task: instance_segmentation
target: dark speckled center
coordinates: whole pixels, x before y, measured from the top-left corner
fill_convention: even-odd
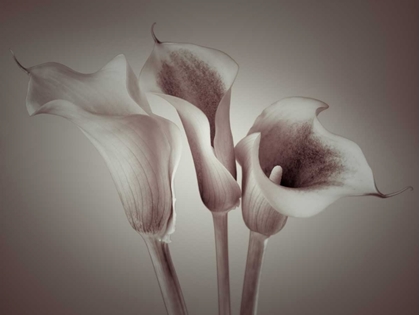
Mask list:
[[[318,187],[324,185],[339,185],[337,178],[344,170],[344,166],[341,162],[339,153],[323,143],[312,132],[311,123],[304,124],[292,127],[288,126],[277,126],[269,130],[262,132],[259,155],[261,166],[265,174],[269,176],[274,166],[279,165],[283,168],[283,174],[281,182],[282,186],[294,188],[301,188]]]
[[[188,50],[181,49],[171,53],[168,60],[163,60],[161,69],[158,74],[158,84],[162,90],[166,94],[184,99],[197,107],[206,115],[210,124],[212,146],[215,133],[215,117],[218,105],[226,91],[222,80],[219,74],[206,63],[199,59]]]

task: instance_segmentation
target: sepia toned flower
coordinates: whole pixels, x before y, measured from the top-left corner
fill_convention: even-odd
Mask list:
[[[153,51],[142,70],[139,79],[141,89],[143,93],[152,93],[161,97],[175,107],[180,117],[186,133],[194,161],[200,194],[204,204],[210,210],[214,212],[225,212],[238,206],[241,193],[239,186],[236,181],[236,170],[233,140],[230,125],[229,114],[231,94],[231,88],[238,71],[238,66],[235,61],[223,52],[213,49],[191,44],[162,42],[158,40],[152,31],[155,42]]]
[[[212,212],[215,231],[219,302],[219,315],[231,315],[230,300],[228,250],[228,221],[227,213],[238,206],[241,195],[241,191],[236,179],[236,167],[233,140],[231,131],[229,113],[230,109],[231,89],[238,71],[238,66],[235,61],[226,54],[218,50],[191,44],[162,42],[156,38],[152,28],[152,35],[155,42],[154,49],[140,73],[139,81],[142,92],[142,97],[146,98],[146,93],[153,93],[174,106],[182,122],[187,137],[194,162],[200,195],[205,206]]]
[[[29,83],[26,104],[29,115],[49,114],[64,117],[78,126],[100,153],[106,162],[115,184],[129,223],[144,239],[154,266],[168,314],[181,315],[187,313],[179,284],[169,252],[168,243],[175,227],[175,217],[173,183],[175,171],[180,158],[181,144],[179,128],[171,122],[153,114],[147,103],[141,101],[137,78],[123,55],[119,55],[112,60],[97,72],[90,74],[79,73],[61,64],[51,62],[28,68],[24,67],[15,59],[18,64],[29,76]]]
[[[367,162],[359,146],[352,141],[328,132],[317,119],[317,115],[322,111],[328,108],[327,104],[314,99],[298,97],[294,97],[281,100],[267,108],[256,120],[248,135],[236,146],[236,155],[245,175],[243,184],[244,196],[244,201],[250,198],[246,191],[259,196],[263,196],[265,201],[280,214],[293,217],[309,217],[317,214],[341,197],[370,195],[385,198],[393,196],[406,190],[407,188],[395,193],[387,194],[381,193],[376,186],[372,171]],[[249,203],[244,203],[244,211],[252,211]],[[251,191],[249,187],[253,187],[259,192]],[[275,177],[270,179],[270,175]]]
[[[371,195],[383,198],[391,197],[406,190],[407,188],[393,194],[383,194],[377,189],[372,172],[359,146],[351,141],[328,132],[320,123],[316,115],[328,108],[327,104],[314,99],[299,97],[292,97],[277,102],[266,109],[257,119],[247,135],[235,148],[236,156],[242,168],[242,211],[244,222],[250,230],[248,253],[242,295],[240,315],[257,315],[259,286],[264,255],[269,238],[280,231],[286,224],[288,216],[302,218],[316,215],[341,197]]]

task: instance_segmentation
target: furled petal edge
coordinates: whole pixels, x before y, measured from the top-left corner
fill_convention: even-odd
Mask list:
[[[287,221],[287,217],[278,212],[268,203],[256,181],[253,173],[251,163],[251,155],[241,154],[238,152],[238,161],[242,167],[242,200],[241,205],[244,222],[251,231],[256,232],[269,237],[279,232],[283,228]],[[270,180],[277,184],[280,182],[281,174],[276,173],[273,169],[274,176],[270,176]],[[238,151],[242,150],[241,146],[246,145],[246,142],[243,142],[235,148]]]
[[[26,103],[29,114],[33,115],[42,110],[43,105],[55,100],[60,99],[70,102],[93,114],[110,115],[151,114],[150,107],[140,102],[140,94],[137,78],[128,63],[124,55],[118,55],[109,62],[102,68],[95,73],[85,74],[77,72],[59,63],[50,62],[35,66],[27,69],[30,78],[28,88]]]
[[[179,129],[174,123],[159,116],[153,115],[157,120],[162,130],[165,134],[167,138],[168,143],[171,147],[171,160],[169,166],[170,181],[172,198],[172,214],[170,219],[168,222],[166,231],[161,240],[169,244],[171,234],[174,233],[175,229],[176,218],[175,203],[176,202],[174,184],[175,174],[179,164],[181,158],[182,148],[182,143],[181,134]]]
[[[215,156],[213,148],[209,145],[210,130],[207,118],[200,110],[191,104],[180,99],[165,94],[153,93],[173,105],[177,110],[183,124],[188,140],[193,157],[201,196],[203,202],[209,210],[217,212],[228,211],[238,206],[241,193],[239,186],[235,179],[231,174]]]
[[[230,119],[230,110],[231,90],[230,86],[228,90],[223,97],[220,103],[216,112],[216,118],[215,120],[216,128],[214,140],[214,150],[215,154],[218,159],[227,169],[232,175],[236,180],[236,166],[234,148],[233,138],[231,130]]]

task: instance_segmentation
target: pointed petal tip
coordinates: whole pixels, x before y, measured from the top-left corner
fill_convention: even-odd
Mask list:
[[[388,198],[393,197],[397,195],[401,194],[407,191],[412,191],[415,189],[411,186],[408,186],[398,191],[386,194],[381,193],[378,189],[378,193],[370,194],[381,198]]]
[[[298,96],[295,96],[291,97],[287,97],[280,101],[287,100],[302,100],[306,102],[309,102],[316,105],[317,106],[316,111],[316,115],[329,108],[330,106],[326,103],[318,99],[317,99],[310,97]]]
[[[330,107],[329,105],[325,103],[320,101],[321,105],[322,104],[316,111],[316,115],[318,116],[322,111],[326,110]]]
[[[161,44],[161,42],[156,36],[154,30],[154,28],[156,24],[156,22],[154,22],[151,27],[151,33],[155,43],[157,44]]]
[[[11,53],[14,60],[19,67],[20,68],[28,75],[30,75],[30,74],[29,70],[22,65],[18,60],[15,55],[14,51],[13,50],[9,48],[9,50]]]

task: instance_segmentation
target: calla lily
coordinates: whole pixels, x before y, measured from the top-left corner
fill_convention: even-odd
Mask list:
[[[220,314],[230,314],[230,308],[228,284],[229,278],[227,260],[227,218],[226,213],[239,205],[241,191],[236,181],[236,170],[233,141],[230,125],[229,116],[231,93],[231,88],[238,71],[238,66],[235,61],[223,52],[213,49],[185,43],[169,43],[159,41],[154,34],[152,26],[152,33],[155,43],[153,51],[142,70],[140,74],[139,80],[142,91],[158,95],[175,107],[180,117],[186,133],[194,161],[200,194],[204,204],[213,214],[215,226],[217,255],[218,259],[219,309]]]
[[[383,194],[377,189],[372,172],[359,146],[351,141],[328,132],[320,123],[317,116],[320,112],[328,108],[327,104],[314,99],[297,97],[282,100],[269,107],[258,117],[250,131],[248,136],[239,143],[236,148],[237,158],[245,173],[250,174],[249,179],[243,183],[244,191],[248,185],[255,184],[268,203],[281,214],[294,217],[309,217],[317,214],[341,197],[352,196],[370,195],[385,198],[401,193],[407,189],[391,194]],[[282,172],[274,182],[268,178],[276,166]]]
[[[231,88],[238,71],[238,66],[235,61],[223,52],[213,49],[191,44],[160,42],[151,30],[155,43],[153,51],[143,68],[140,74],[139,80],[142,92],[154,93],[167,101],[175,107],[182,121],[189,142],[195,165],[198,182],[202,200],[208,209],[215,212],[222,212],[230,210],[238,206],[241,191],[236,181],[236,170],[233,140],[230,126],[229,115],[231,92]]]
[[[258,290],[264,253],[269,237],[277,233],[284,227],[288,216],[304,218],[315,215],[341,197],[349,196],[370,195],[386,198],[401,193],[411,186],[393,194],[383,194],[377,189],[372,172],[359,146],[351,141],[328,132],[320,123],[316,115],[328,108],[327,104],[314,99],[298,97],[292,97],[280,101],[267,108],[256,120],[248,135],[237,145],[235,150],[237,159],[243,169],[243,196],[242,207],[244,220],[250,231],[250,237],[241,308],[241,315],[257,314]]]
[[[147,103],[141,101],[137,78],[123,55],[119,55],[94,74],[83,74],[57,63],[47,63],[26,69],[15,59],[18,64],[30,76],[26,103],[28,112],[32,116],[40,114],[49,114],[64,117],[77,125],[95,146],[106,161],[130,224],[145,240],[154,265],[167,309],[169,314],[186,314],[186,309],[169,253],[168,243],[174,230],[175,220],[173,182],[174,174],[180,158],[180,134],[178,128],[172,123],[152,113]]]

